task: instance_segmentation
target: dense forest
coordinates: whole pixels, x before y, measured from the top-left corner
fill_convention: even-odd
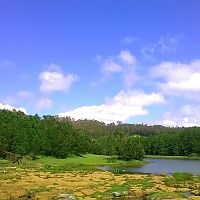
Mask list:
[[[143,160],[145,154],[154,155],[179,155],[183,156],[194,155],[200,155],[200,127],[183,128],[171,128],[158,125],[150,126],[143,124],[124,124],[120,122],[116,123],[107,124],[93,120],[78,120],[76,121],[70,118],[60,118],[57,116],[51,116],[49,115],[41,117],[37,115],[27,115],[22,112],[4,110],[0,110],[0,157],[2,157],[4,151],[15,153],[21,155],[33,154],[37,155],[54,156],[59,158],[63,158],[75,155],[81,156],[86,153],[100,154],[107,155],[116,156],[120,159],[126,160],[135,159]]]

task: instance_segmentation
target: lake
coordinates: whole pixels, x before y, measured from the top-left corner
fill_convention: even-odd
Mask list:
[[[200,160],[190,160],[170,159],[154,159],[149,158],[144,160],[148,162],[148,163],[142,166],[136,167],[126,167],[120,168],[120,172],[122,170],[127,173],[147,173],[158,174],[162,173],[171,174],[175,172],[189,172],[193,174],[194,175],[200,175]],[[109,166],[99,166],[98,169],[100,169],[104,171],[113,171],[113,168]]]

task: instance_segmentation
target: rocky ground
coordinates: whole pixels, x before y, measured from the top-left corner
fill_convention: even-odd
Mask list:
[[[187,199],[200,200],[200,177],[194,177],[187,180],[177,180],[173,177],[169,177],[165,175],[152,175],[130,174],[115,174],[108,172],[99,172],[101,171],[93,172],[70,172],[60,173],[40,172],[32,170],[23,169],[12,167],[14,168],[8,168],[0,172],[0,200],[5,200],[9,199],[12,200],[19,199],[52,200],[61,199],[66,200],[83,199],[87,200],[92,199],[136,199],[140,200],[145,199],[150,199],[154,200],[159,199]]]

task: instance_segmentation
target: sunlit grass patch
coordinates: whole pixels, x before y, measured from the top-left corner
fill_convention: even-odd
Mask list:
[[[192,183],[194,179],[193,175],[191,173],[185,172],[177,172],[172,175],[173,176],[166,177],[163,179],[164,183],[168,186],[179,187],[183,187],[183,186],[188,184],[192,184]]]
[[[172,177],[176,180],[179,181],[185,181],[192,180],[193,179],[193,175],[191,173],[185,172],[175,172],[177,173],[173,173]]]
[[[126,180],[126,184],[130,186],[128,187],[138,186],[142,188],[140,189],[145,189],[154,187],[154,184],[152,180],[150,179],[135,179],[131,178],[133,179],[128,179]]]
[[[4,160],[0,160],[0,171],[5,169],[8,167],[16,167],[17,169],[30,170],[48,172],[56,173],[60,172],[71,171],[79,171],[83,173],[89,173],[87,172],[97,171],[96,167],[99,166],[110,166],[114,167],[131,166],[136,166],[141,165],[145,163],[145,161],[140,161],[136,160],[128,161],[117,160],[117,159],[110,156],[100,155],[87,154],[83,156],[75,156],[64,159],[60,159],[53,157],[38,156],[39,159],[35,160],[26,160],[22,163],[20,165]]]
[[[125,162],[127,161],[117,160],[116,158],[114,163],[113,158],[110,157],[112,156],[101,155],[87,154],[82,156],[77,156],[71,157],[64,159],[59,159],[52,157],[40,157],[40,161],[44,164],[49,165],[63,165],[67,164],[82,165],[91,165],[95,166],[102,165],[123,165],[127,166],[128,165],[140,165],[144,163],[145,162],[136,160]]]
[[[35,187],[30,189],[29,192],[31,192],[33,194],[43,192],[48,192],[52,190],[54,188],[52,187],[46,187],[43,186],[39,187]]]
[[[161,191],[157,192],[154,192],[148,195],[147,200],[153,200],[151,199],[155,200],[159,200],[172,199],[177,199],[185,197],[183,194],[176,192],[172,192]]]
[[[17,180],[21,179],[21,175],[17,174],[4,173],[0,173],[0,180]]]

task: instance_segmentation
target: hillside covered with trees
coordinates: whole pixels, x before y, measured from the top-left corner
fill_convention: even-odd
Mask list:
[[[75,155],[81,156],[86,153],[98,154],[116,156],[120,159],[126,160],[135,159],[142,160],[146,154],[153,155],[174,155],[187,156],[193,154],[200,155],[200,127],[184,128],[171,128],[158,125],[153,126],[149,126],[142,124],[123,124],[119,122],[116,124],[112,123],[107,125],[101,122],[93,120],[80,120],[76,121],[69,118],[60,118],[56,116],[46,116],[40,117],[37,115],[26,115],[21,112],[4,110],[0,110],[0,157],[3,157],[3,152],[6,151],[22,155],[33,154],[37,155],[52,156],[60,158],[63,158]]]

